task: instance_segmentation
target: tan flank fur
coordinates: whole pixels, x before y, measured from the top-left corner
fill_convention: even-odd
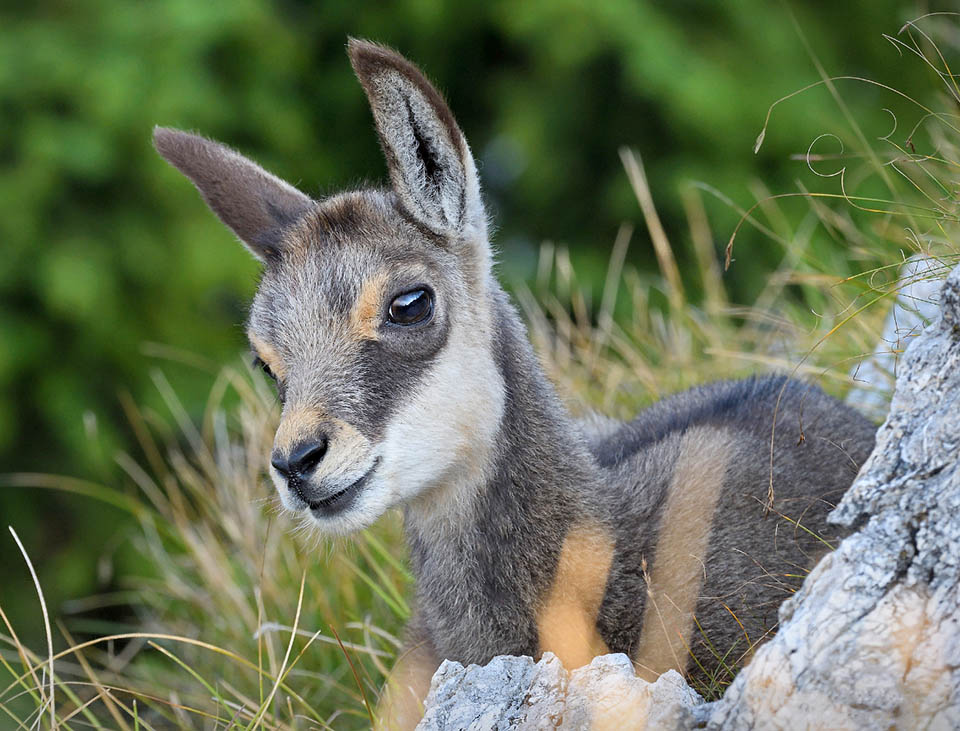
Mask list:
[[[614,540],[602,526],[574,526],[565,538],[558,559],[554,579],[538,618],[539,652],[552,651],[569,670],[589,664],[593,658],[609,651],[597,629],[596,621],[603,598],[614,551]]]
[[[647,598],[639,644],[634,660],[640,676],[652,682],[668,669],[686,670],[690,659],[690,640],[694,626],[694,618],[706,572],[707,549],[727,465],[735,448],[734,440],[721,430],[691,427],[684,437],[679,458],[668,491],[659,529],[658,549],[647,586]]]

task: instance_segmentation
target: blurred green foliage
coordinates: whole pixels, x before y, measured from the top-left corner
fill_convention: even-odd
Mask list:
[[[0,18],[0,471],[38,470],[110,478],[115,450],[133,448],[119,394],[126,390],[147,411],[160,401],[150,371],[160,366],[192,415],[201,412],[216,366],[246,348],[240,326],[257,278],[257,265],[207,210],[191,186],[157,157],[148,144],[155,123],[192,129],[229,143],[313,195],[384,178],[384,169],[363,97],[344,55],[345,38],[352,34],[386,42],[418,62],[446,93],[479,161],[507,277],[530,277],[538,243],[548,238],[569,244],[580,278],[599,282],[618,224],[642,219],[616,153],[621,144],[642,153],[657,203],[682,265],[691,259],[679,188],[700,179],[747,206],[755,200],[757,177],[769,188],[795,190],[794,178],[811,178],[803,162],[789,159],[823,131],[836,131],[837,104],[823,88],[805,95],[778,116],[758,157],[750,152],[770,102],[819,78],[790,13],[828,72],[881,77],[893,86],[910,89],[931,75],[920,63],[905,63],[880,35],[894,32],[916,9],[895,0],[816,1],[786,5],[765,0],[648,2],[636,0],[533,0],[478,3],[412,0],[390,3],[326,2],[82,0],[3,3]],[[42,564],[52,601],[90,591],[96,581],[91,554],[108,540],[114,522],[100,507],[63,496],[8,490],[0,495],[1,522],[15,524]],[[737,249],[747,253],[729,275],[733,293],[747,299],[782,253],[745,229]],[[845,101],[877,136],[889,128],[890,95],[874,87],[845,88]],[[725,243],[738,214],[713,202],[708,208],[718,248]],[[630,256],[640,269],[656,266],[645,236],[638,236]],[[188,365],[155,357],[184,352]]]

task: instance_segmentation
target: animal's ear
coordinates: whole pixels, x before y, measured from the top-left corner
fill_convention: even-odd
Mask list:
[[[396,52],[371,42],[351,38],[348,43],[348,53],[353,67],[367,95],[386,159],[393,187],[402,204],[413,217],[437,234],[469,237],[486,234],[486,221],[475,164],[465,139],[446,103],[438,92],[415,66]]]
[[[211,209],[247,246],[258,259],[265,260],[278,254],[283,230],[314,205],[310,198],[238,153],[219,143],[200,136],[169,128],[155,127],[153,136],[154,144],[159,154],[191,180]]]

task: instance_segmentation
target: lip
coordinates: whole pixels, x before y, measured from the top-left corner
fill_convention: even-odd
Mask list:
[[[309,503],[308,506],[313,514],[327,517],[335,516],[350,507],[365,484],[381,462],[379,456],[368,471],[351,485],[321,500]]]

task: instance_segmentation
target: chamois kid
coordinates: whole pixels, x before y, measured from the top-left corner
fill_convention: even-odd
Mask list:
[[[496,280],[477,171],[465,138],[440,95],[412,63],[383,46],[351,39],[347,52],[370,104],[389,172],[390,188],[348,191],[315,201],[227,147],[199,136],[162,127],[154,131],[158,152],[192,181],[215,213],[263,263],[262,280],[249,313],[248,338],[264,370],[276,380],[283,408],[271,458],[271,475],[286,510],[310,516],[322,531],[341,535],[370,525],[390,508],[402,507],[416,587],[416,609],[397,685],[422,698],[441,659],[483,664],[497,654],[532,655],[552,651],[571,669],[607,651],[628,653],[642,677],[653,678],[670,668],[692,673],[738,662],[775,627],[777,607],[836,533],[824,520],[872,448],[874,428],[867,420],[811,385],[777,376],[710,384],[664,399],[628,423],[572,419],[541,370],[520,317]]]

